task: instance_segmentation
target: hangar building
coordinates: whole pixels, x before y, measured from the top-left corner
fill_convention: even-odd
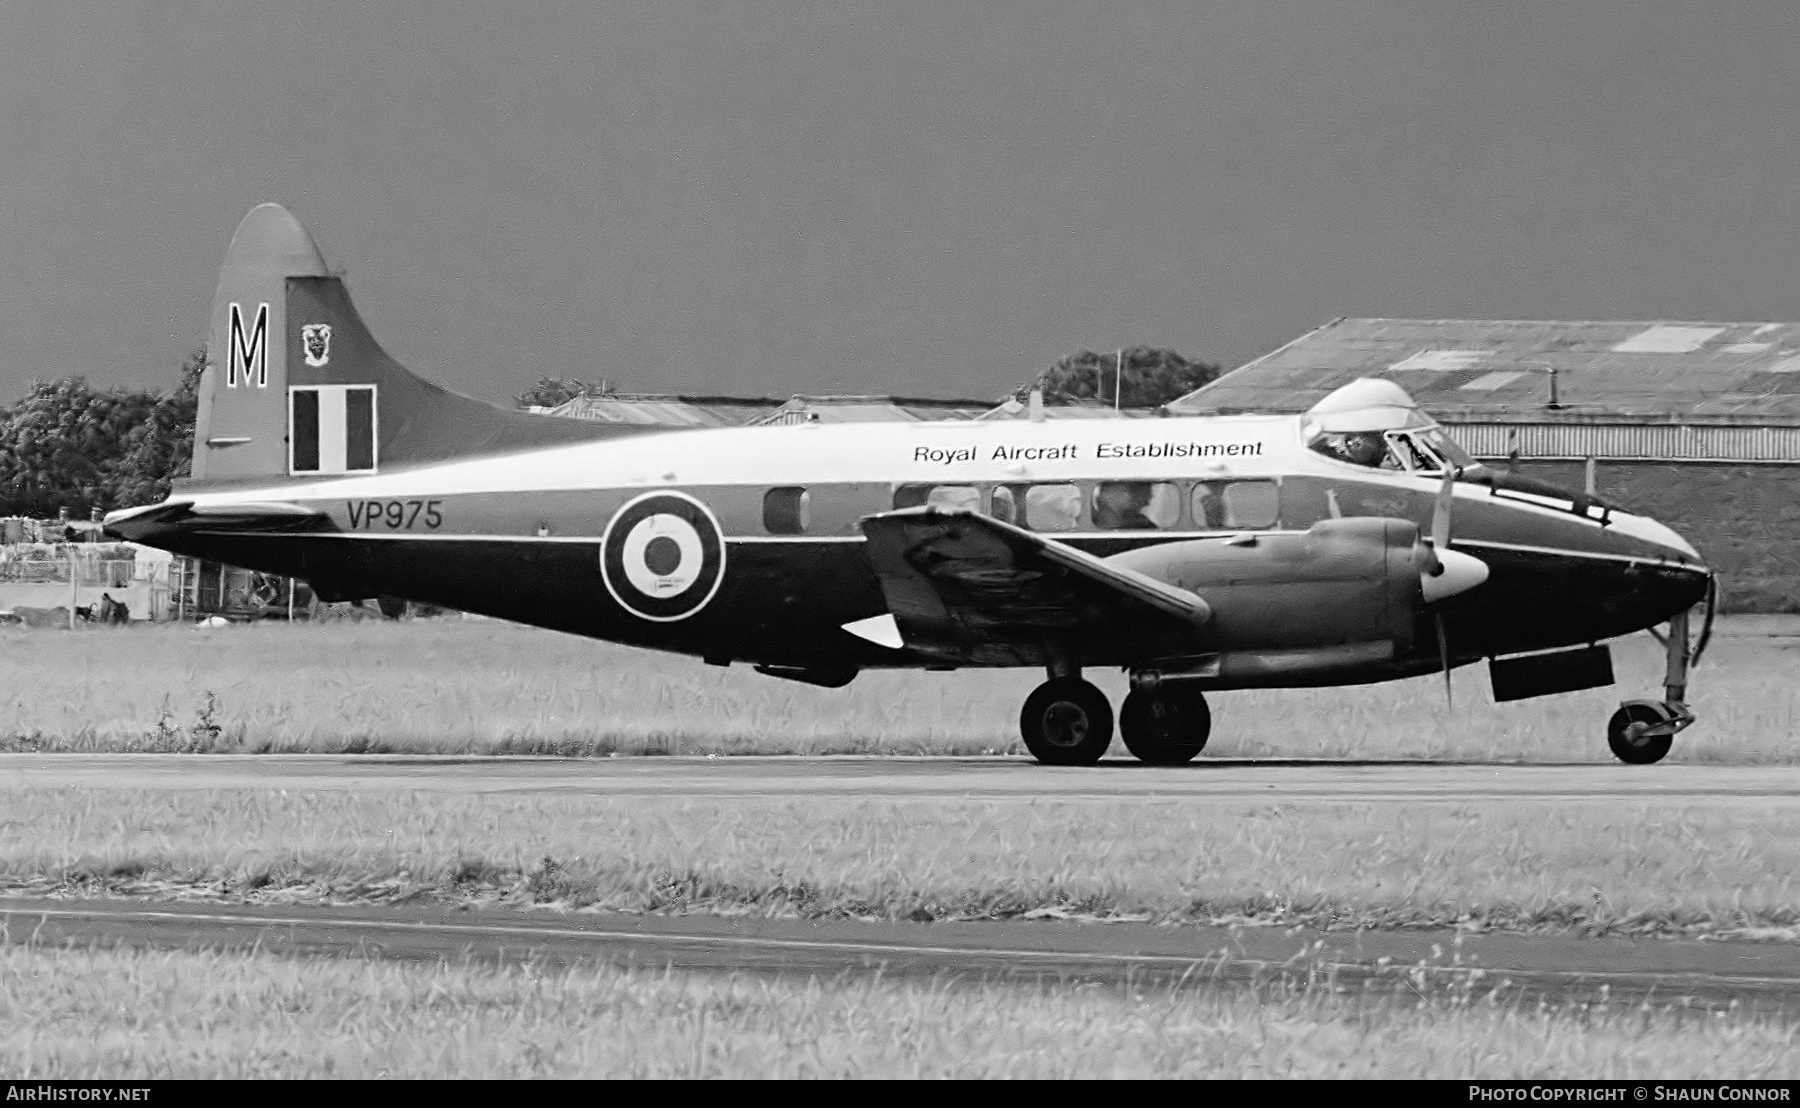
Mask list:
[[[1515,457],[1521,472],[1579,490],[1591,463],[1598,495],[1666,522],[1690,539],[1721,574],[1727,611],[1800,611],[1800,323],[1639,322],[1338,319],[1168,405],[1172,413],[1301,412],[1338,386],[1359,377],[1383,377],[1402,386],[1476,457],[1503,463]]]

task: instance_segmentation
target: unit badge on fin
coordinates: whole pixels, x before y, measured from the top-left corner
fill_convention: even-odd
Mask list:
[[[331,329],[330,324],[306,324],[301,329],[301,335],[305,356],[305,364],[314,367],[322,367],[328,364]]]

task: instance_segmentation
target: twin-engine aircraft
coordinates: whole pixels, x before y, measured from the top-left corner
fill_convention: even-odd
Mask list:
[[[834,687],[874,668],[1041,667],[1048,676],[1022,707],[1022,740],[1040,762],[1091,765],[1109,749],[1115,721],[1107,696],[1081,676],[1085,667],[1123,666],[1131,680],[1116,721],[1127,750],[1146,763],[1185,763],[1208,742],[1208,690],[1368,683],[1437,672],[1486,658],[1501,701],[1612,683],[1606,639],[1669,622],[1665,698],[1625,702],[1607,725],[1610,748],[1625,762],[1656,762],[1694,717],[1684,703],[1688,667],[1707,637],[1690,643],[1688,611],[1711,596],[1711,575],[1691,546],[1666,526],[1599,500],[1479,466],[1394,383],[1359,379],[1300,416],[864,424],[667,430],[556,419],[502,409],[440,389],[403,369],[377,345],[310,237],[284,208],[265,203],[242,221],[223,264],[198,417],[192,478],[162,504],[112,513],[105,526],[117,537],[308,581],[325,600],[402,597]]]

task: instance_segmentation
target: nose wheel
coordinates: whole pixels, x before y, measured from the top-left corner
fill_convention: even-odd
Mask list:
[[[1689,669],[1698,662],[1710,638],[1716,602],[1716,581],[1708,581],[1704,621],[1697,640],[1690,638],[1690,612],[1682,611],[1671,618],[1666,636],[1651,630],[1665,647],[1664,701],[1636,700],[1624,702],[1608,721],[1607,744],[1616,758],[1628,764],[1650,764],[1661,760],[1670,750],[1674,736],[1694,723],[1696,718],[1685,701]]]
[[[1610,718],[1607,729],[1608,746],[1618,759],[1628,764],[1650,764],[1661,760],[1670,750],[1675,733],[1694,721],[1683,705],[1645,700],[1624,702]]]

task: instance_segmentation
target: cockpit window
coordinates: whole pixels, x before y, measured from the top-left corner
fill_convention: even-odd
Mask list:
[[[1476,464],[1475,459],[1470,455],[1441,428],[1435,427],[1417,432],[1418,437],[1431,449],[1454,465],[1465,467]]]
[[[1399,458],[1403,467],[1410,471],[1433,472],[1442,472],[1443,461],[1415,436],[1408,433],[1389,433],[1390,452]]]
[[[1438,427],[1386,431],[1370,430],[1339,432],[1324,431],[1310,425],[1309,448],[1337,460],[1364,467],[1426,473],[1441,473],[1446,462],[1456,466],[1469,466],[1475,461]]]
[[[1351,432],[1319,432],[1309,439],[1308,446],[1315,451],[1338,460],[1362,467],[1396,469],[1401,468],[1400,458],[1391,450],[1387,435],[1380,431],[1355,431]]]

